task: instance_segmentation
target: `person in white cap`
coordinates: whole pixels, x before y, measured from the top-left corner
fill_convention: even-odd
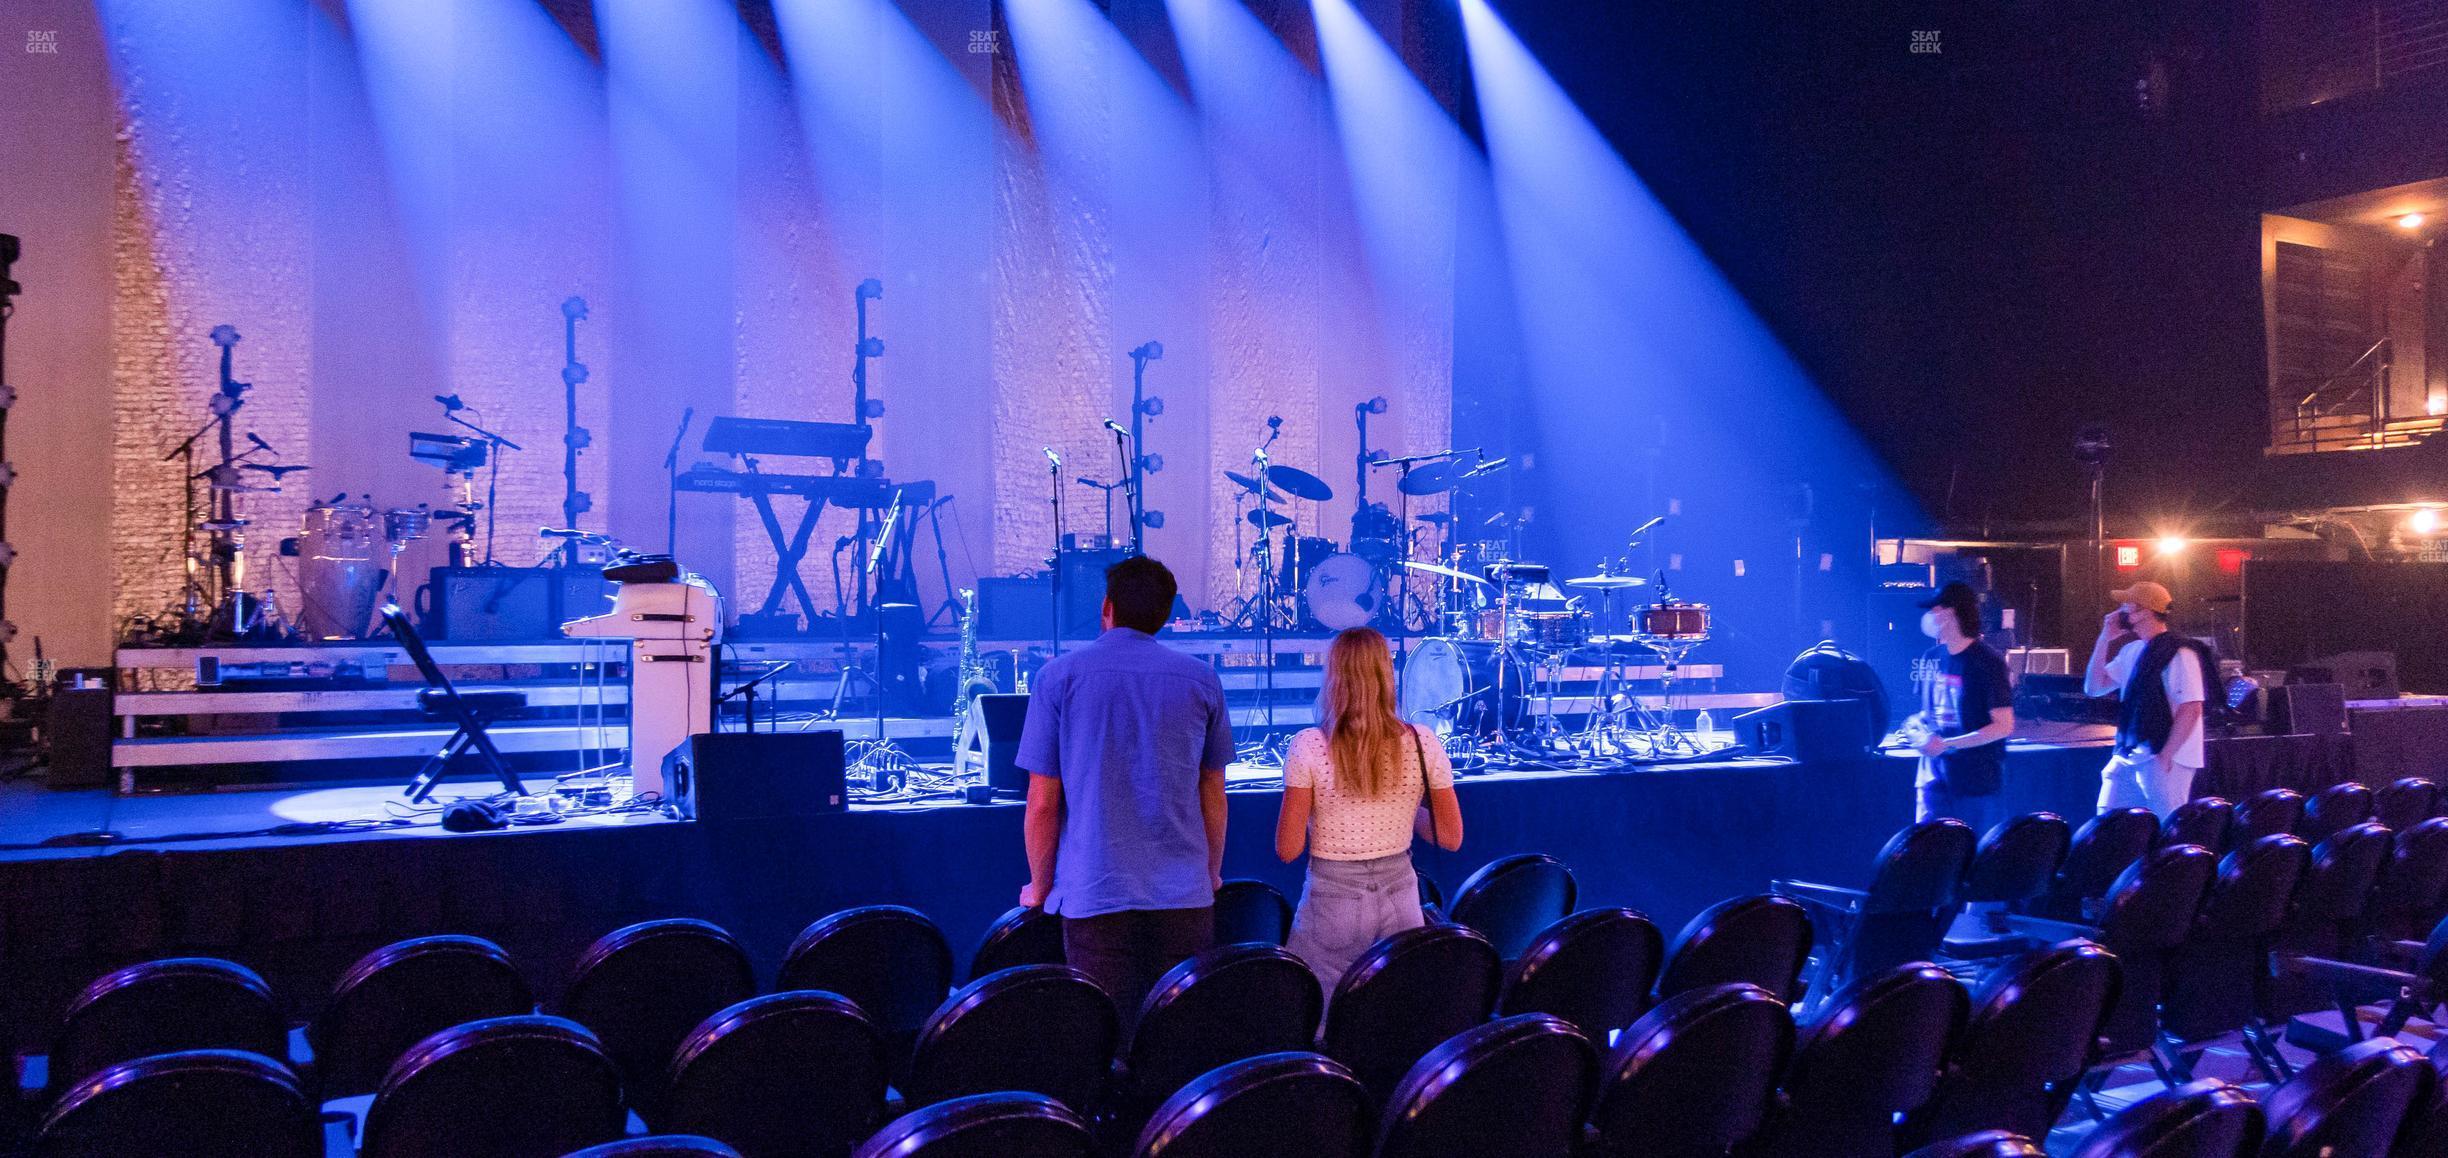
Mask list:
[[[2147,579],[2110,594],[2120,605],[2105,618],[2085,671],[2085,692],[2093,697],[2117,693],[2122,702],[2114,754],[2103,771],[2099,811],[2141,806],[2164,819],[2191,797],[2193,779],[2204,764],[2204,721],[2206,690],[2216,663],[2204,643],[2170,630],[2167,619],[2174,599],[2165,586]]]

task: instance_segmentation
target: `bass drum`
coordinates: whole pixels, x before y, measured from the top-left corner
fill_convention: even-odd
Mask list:
[[[1327,630],[1339,631],[1365,626],[1374,619],[1382,603],[1383,585],[1376,568],[1357,554],[1331,554],[1309,568],[1301,590],[1303,608],[1308,620]]]
[[[1442,732],[1492,732],[1497,718],[1497,648],[1492,645],[1437,637],[1414,642],[1402,666],[1398,690],[1398,709],[1405,720],[1435,727]],[[1517,665],[1506,672],[1502,708],[1509,730],[1519,731],[1529,723],[1530,702],[1523,685],[1530,672]]]

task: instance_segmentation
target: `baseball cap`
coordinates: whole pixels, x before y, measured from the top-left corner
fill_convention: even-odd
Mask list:
[[[2117,603],[2131,603],[2157,613],[2166,614],[2173,605],[2173,596],[2167,587],[2155,581],[2141,580],[2126,588],[2110,592],[2110,598]]]
[[[1918,606],[1925,608],[1945,607],[1967,609],[1977,612],[1981,597],[1969,584],[1961,581],[1946,583],[1932,598],[1920,602]]]

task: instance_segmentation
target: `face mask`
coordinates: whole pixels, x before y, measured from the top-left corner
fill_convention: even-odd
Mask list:
[[[1920,625],[1922,633],[1929,638],[1936,639],[1940,637],[1941,632],[1939,616],[1940,609],[1929,609],[1924,611]]]

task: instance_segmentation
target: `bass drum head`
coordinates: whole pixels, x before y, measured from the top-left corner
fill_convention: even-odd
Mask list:
[[[1374,618],[1381,600],[1381,591],[1376,569],[1366,560],[1356,555],[1345,553],[1331,555],[1318,562],[1310,569],[1302,588],[1303,601],[1310,618],[1326,629],[1338,631],[1365,626]]]
[[[1408,723],[1433,724],[1438,718],[1441,709],[1463,698],[1470,690],[1468,665],[1458,644],[1450,639],[1433,638],[1415,642],[1405,661],[1399,679],[1398,704],[1401,715]]]

